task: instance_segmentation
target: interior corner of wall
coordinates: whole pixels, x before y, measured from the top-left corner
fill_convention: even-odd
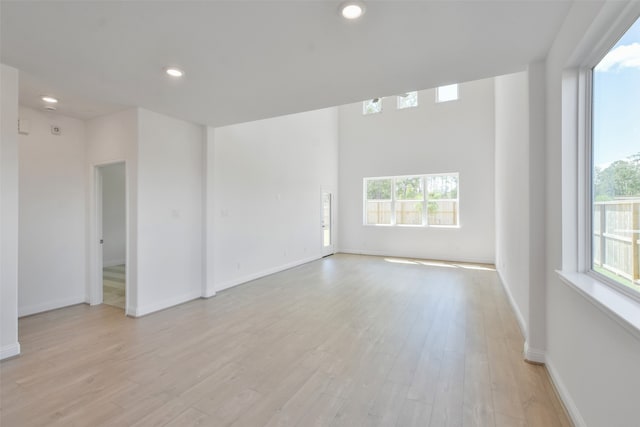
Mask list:
[[[528,326],[521,311],[514,298],[509,285],[506,281],[499,266],[496,266],[496,271],[498,275],[499,282],[500,282],[506,294],[517,321],[526,344],[529,335]]]
[[[212,298],[212,297],[216,296],[217,293],[215,289],[204,289],[201,298],[206,299]]]
[[[545,364],[546,360],[546,353],[544,350],[535,348],[529,346],[529,342],[527,339],[524,344],[523,354],[525,361],[538,364]]]

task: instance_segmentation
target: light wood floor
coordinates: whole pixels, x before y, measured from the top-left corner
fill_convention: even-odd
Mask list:
[[[126,270],[125,265],[116,265],[118,266],[106,267],[103,268],[103,303],[109,305],[123,309],[125,308],[126,297],[125,296],[125,284]]]
[[[383,258],[337,255],[219,293],[211,300],[198,300],[139,319],[126,318],[116,307],[80,305],[21,319],[19,325],[23,356],[1,363],[1,426],[100,425],[173,426],[457,426],[570,426],[543,367],[526,364],[521,357],[523,339],[495,272],[450,265],[390,262]]]

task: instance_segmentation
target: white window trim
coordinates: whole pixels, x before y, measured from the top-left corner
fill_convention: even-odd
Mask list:
[[[562,269],[556,271],[563,283],[571,288],[640,340],[640,299],[636,292],[598,273],[591,270],[591,209],[591,76],[593,67],[597,64],[635,21],[640,13],[640,2],[628,4],[622,11],[613,9],[604,10],[600,23],[604,29],[599,36],[593,33],[585,37],[583,47],[588,53],[577,67],[565,69],[562,84]],[[594,47],[589,50],[586,46]]]
[[[422,228],[434,228],[457,229],[461,228],[460,221],[460,176],[459,172],[447,172],[445,173],[419,174],[390,176],[368,177],[363,177],[363,226],[368,227],[399,227]],[[427,178],[433,176],[455,176],[457,179],[457,199],[436,199],[439,201],[453,201],[457,202],[456,220],[456,225],[428,224],[428,205],[429,199],[427,185]],[[423,200],[399,200],[395,198],[395,180],[399,178],[416,178],[419,177],[423,179]],[[395,206],[395,202],[421,202],[423,205],[422,220],[422,224],[397,224],[396,219]],[[371,224],[367,223],[367,201],[387,202],[391,202],[391,224]],[[383,179],[392,179],[391,191],[392,199],[377,199],[367,200],[367,180],[381,180]]]

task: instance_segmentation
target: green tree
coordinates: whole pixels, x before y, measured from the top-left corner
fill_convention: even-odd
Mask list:
[[[395,184],[396,198],[399,200],[423,200],[423,181],[421,177],[416,177],[414,178],[400,178],[396,179]]]
[[[367,180],[367,200],[391,200],[391,179],[377,179],[373,180]]]
[[[594,177],[593,181],[595,201],[607,201],[622,197],[640,197],[640,153],[627,157],[627,160],[619,160],[615,162],[603,169],[596,167],[594,169]]]

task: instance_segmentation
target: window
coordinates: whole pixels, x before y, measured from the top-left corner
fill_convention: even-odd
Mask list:
[[[458,84],[451,84],[453,85],[442,86],[437,88],[436,93],[436,102],[440,103],[441,102],[453,101],[459,99],[458,92]]]
[[[382,112],[382,98],[374,98],[374,99],[363,101],[363,115],[373,114]]]
[[[457,225],[458,219],[458,180],[457,175],[433,175],[427,177],[428,205],[428,223],[434,225],[446,225],[450,226]]]
[[[426,226],[442,226],[457,227],[459,223],[459,202],[458,191],[459,181],[457,173],[409,176],[364,178],[364,225]]]
[[[396,224],[405,225],[423,225],[424,185],[424,181],[423,177],[398,177],[394,179],[395,203],[395,214]]]
[[[592,70],[591,146],[591,229],[590,262],[591,270],[613,282],[640,292],[640,136],[638,125],[640,114],[640,19],[638,19],[616,44]]]
[[[365,185],[366,191],[365,224],[391,224],[392,186],[392,178],[384,178],[382,179],[365,179]]]
[[[418,95],[417,91],[411,91],[413,92],[408,92],[397,97],[397,109],[403,109],[410,108],[418,106]]]

